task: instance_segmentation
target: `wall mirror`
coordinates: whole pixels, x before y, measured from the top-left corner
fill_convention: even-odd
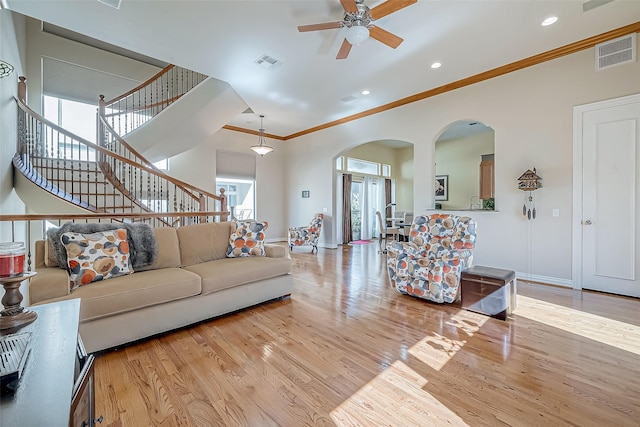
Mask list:
[[[494,129],[480,122],[471,120],[461,120],[450,124],[442,133],[435,142],[435,195],[435,209],[452,210],[493,210],[495,206],[494,181]]]

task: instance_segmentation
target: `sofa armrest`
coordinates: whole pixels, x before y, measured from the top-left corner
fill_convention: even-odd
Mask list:
[[[37,269],[37,275],[30,280],[28,288],[29,292],[29,304],[31,305],[39,303],[46,300],[65,296],[69,294],[69,278],[67,272],[62,269],[53,267],[51,268],[45,268]]]
[[[281,258],[286,257],[286,248],[282,246],[265,244],[264,246],[266,257],[275,258]]]

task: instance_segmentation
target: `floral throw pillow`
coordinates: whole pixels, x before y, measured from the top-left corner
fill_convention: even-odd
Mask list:
[[[69,232],[62,233],[60,240],[67,252],[67,263],[70,276],[70,286],[72,290],[84,285],[122,275],[130,274],[134,272],[130,265],[130,256],[126,229],[119,229],[88,234]]]
[[[235,231],[231,233],[230,240],[230,245],[226,256],[230,258],[236,257],[265,256],[264,242],[265,236],[265,232],[268,227],[268,221],[261,222],[247,221],[245,222],[237,222]]]

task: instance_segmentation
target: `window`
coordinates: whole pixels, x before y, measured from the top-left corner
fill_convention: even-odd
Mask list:
[[[44,95],[43,114],[45,118],[55,123],[59,126],[73,133],[90,142],[96,143],[96,114],[97,106]],[[95,150],[89,149],[84,145],[79,143],[74,142],[57,132],[52,135],[48,134],[44,136],[45,154],[52,157],[69,158],[91,161],[95,161]],[[58,140],[51,140],[55,137]]]
[[[391,165],[354,158],[340,156],[335,159],[335,167],[337,171],[347,172],[362,175],[367,175],[390,178],[391,176]]]
[[[371,175],[379,175],[379,163],[363,160],[351,158],[347,158],[347,171],[355,173],[361,173]]]
[[[243,219],[255,218],[255,180],[249,180],[226,178],[218,178],[216,185],[216,193],[219,194],[220,190],[224,188],[227,199],[227,205],[234,218]]]

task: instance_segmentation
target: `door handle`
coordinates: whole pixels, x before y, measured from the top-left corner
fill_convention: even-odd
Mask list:
[[[592,221],[590,220],[584,220],[580,222],[582,223],[580,224],[585,225],[592,225]]]

